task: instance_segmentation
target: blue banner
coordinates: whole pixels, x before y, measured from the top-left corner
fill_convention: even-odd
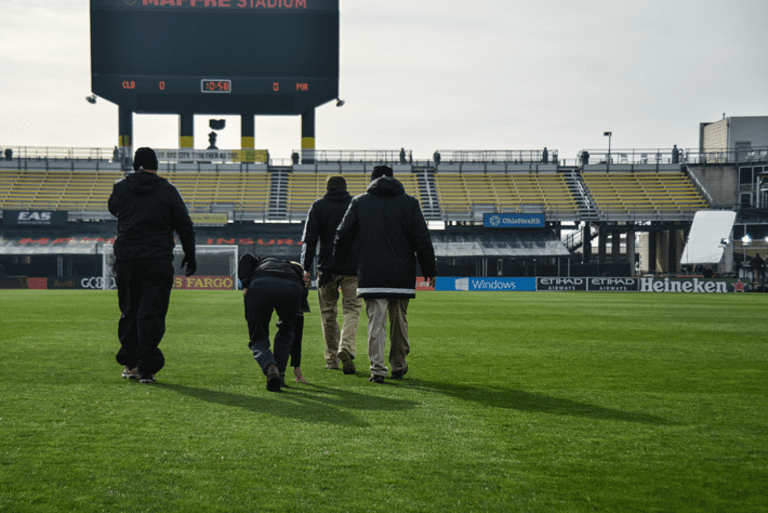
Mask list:
[[[435,290],[440,291],[536,291],[536,278],[519,278],[469,277],[437,277]]]
[[[489,228],[541,228],[545,227],[545,214],[499,214],[501,213],[490,214],[486,213],[484,216],[484,227]]]

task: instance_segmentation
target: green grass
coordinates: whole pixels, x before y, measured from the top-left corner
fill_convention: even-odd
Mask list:
[[[307,316],[303,370],[309,382],[279,394],[266,392],[265,381],[247,348],[247,332],[239,292],[174,291],[163,344],[167,364],[155,387],[122,380],[116,363],[118,307],[114,291],[0,291],[0,512],[226,512],[297,511],[308,512],[657,511],[768,512],[768,351],[766,324],[768,294],[522,293],[421,293],[409,306],[411,349],[407,379],[378,386],[367,382],[366,314],[361,317],[356,377],[324,369],[316,294],[309,296],[313,312]]]

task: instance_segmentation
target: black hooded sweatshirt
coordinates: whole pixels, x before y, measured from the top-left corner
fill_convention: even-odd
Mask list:
[[[392,177],[383,176],[372,181],[364,194],[354,197],[337,231],[334,246],[334,257],[339,264],[345,262],[355,241],[359,241],[358,268],[358,295],[366,299],[383,298],[415,298],[416,272],[417,257],[425,278],[436,276],[436,265],[434,249],[424,217],[417,199],[405,193],[402,183]]]
[[[195,238],[193,224],[184,201],[175,186],[155,173],[140,171],[128,175],[114,184],[112,193],[108,201],[108,210],[118,219],[117,234],[114,250],[117,260],[124,261],[149,260],[173,260],[173,249],[175,245],[173,232],[177,232],[187,259],[195,257]]]
[[[317,263],[318,270],[330,272],[334,274],[353,276],[357,274],[357,244],[354,244],[344,264],[337,264],[333,258],[333,246],[337,228],[341,221],[352,199],[351,195],[343,188],[330,188],[324,196],[313,203],[308,212],[302,239],[303,244],[301,262],[305,270],[310,271],[314,258],[319,239],[320,250]]]

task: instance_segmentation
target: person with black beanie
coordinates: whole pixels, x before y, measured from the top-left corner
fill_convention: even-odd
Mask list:
[[[186,276],[196,273],[195,240],[194,227],[183,199],[174,185],[157,175],[158,161],[155,153],[151,148],[143,147],[136,150],[133,162],[134,172],[115,183],[108,204],[109,212],[117,218],[117,235],[114,246],[116,279],[121,317],[118,324],[118,337],[122,345],[115,359],[124,367],[121,377],[155,384],[155,374],[163,368],[165,360],[159,345],[165,332],[165,323],[174,277],[173,261],[174,231],[178,234],[185,255],[181,267],[186,267]]]
[[[390,343],[389,360],[393,379],[402,379],[408,371],[406,357],[410,351],[406,314],[410,298],[415,298],[417,259],[426,280],[434,287],[436,272],[435,253],[425,219],[417,199],[405,193],[403,185],[393,177],[393,171],[389,166],[375,166],[366,193],[353,198],[343,219],[336,232],[334,247],[334,259],[339,265],[347,261],[354,243],[359,243],[358,258],[358,295],[364,299],[368,318],[368,334],[371,382],[383,383],[387,373],[385,348],[387,336],[386,323],[390,320]]]
[[[327,191],[325,195],[314,202],[309,209],[302,238],[302,250],[301,263],[306,271],[311,270],[319,240],[319,253],[317,259],[317,273],[318,299],[321,317],[321,325],[325,343],[324,355],[327,369],[338,369],[341,361],[344,374],[355,374],[356,337],[362,304],[357,295],[357,245],[354,244],[344,264],[339,264],[333,260],[333,244],[337,229],[352,199],[347,190],[345,177],[338,175],[331,175],[326,180]],[[339,288],[341,289],[343,324],[339,330],[338,313]]]

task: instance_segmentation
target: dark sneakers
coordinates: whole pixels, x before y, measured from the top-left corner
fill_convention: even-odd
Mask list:
[[[356,369],[353,360],[354,359],[347,351],[343,350],[338,353],[339,358],[342,363],[343,373],[346,375],[351,375],[356,373]]]
[[[404,375],[408,372],[408,366],[406,365],[403,369],[395,371],[393,370],[391,377],[392,379],[396,379],[398,380],[403,379]]]
[[[384,384],[385,380],[385,376],[375,375],[371,374],[373,375],[370,376],[368,381],[373,383],[380,384]]]
[[[139,378],[139,382],[145,384],[155,384],[157,383],[155,379],[154,375],[148,375],[146,376],[140,376]]]
[[[276,365],[270,364],[266,370],[266,375],[267,381],[266,386],[268,391],[275,392],[280,392],[281,388],[282,381],[278,370]]]

